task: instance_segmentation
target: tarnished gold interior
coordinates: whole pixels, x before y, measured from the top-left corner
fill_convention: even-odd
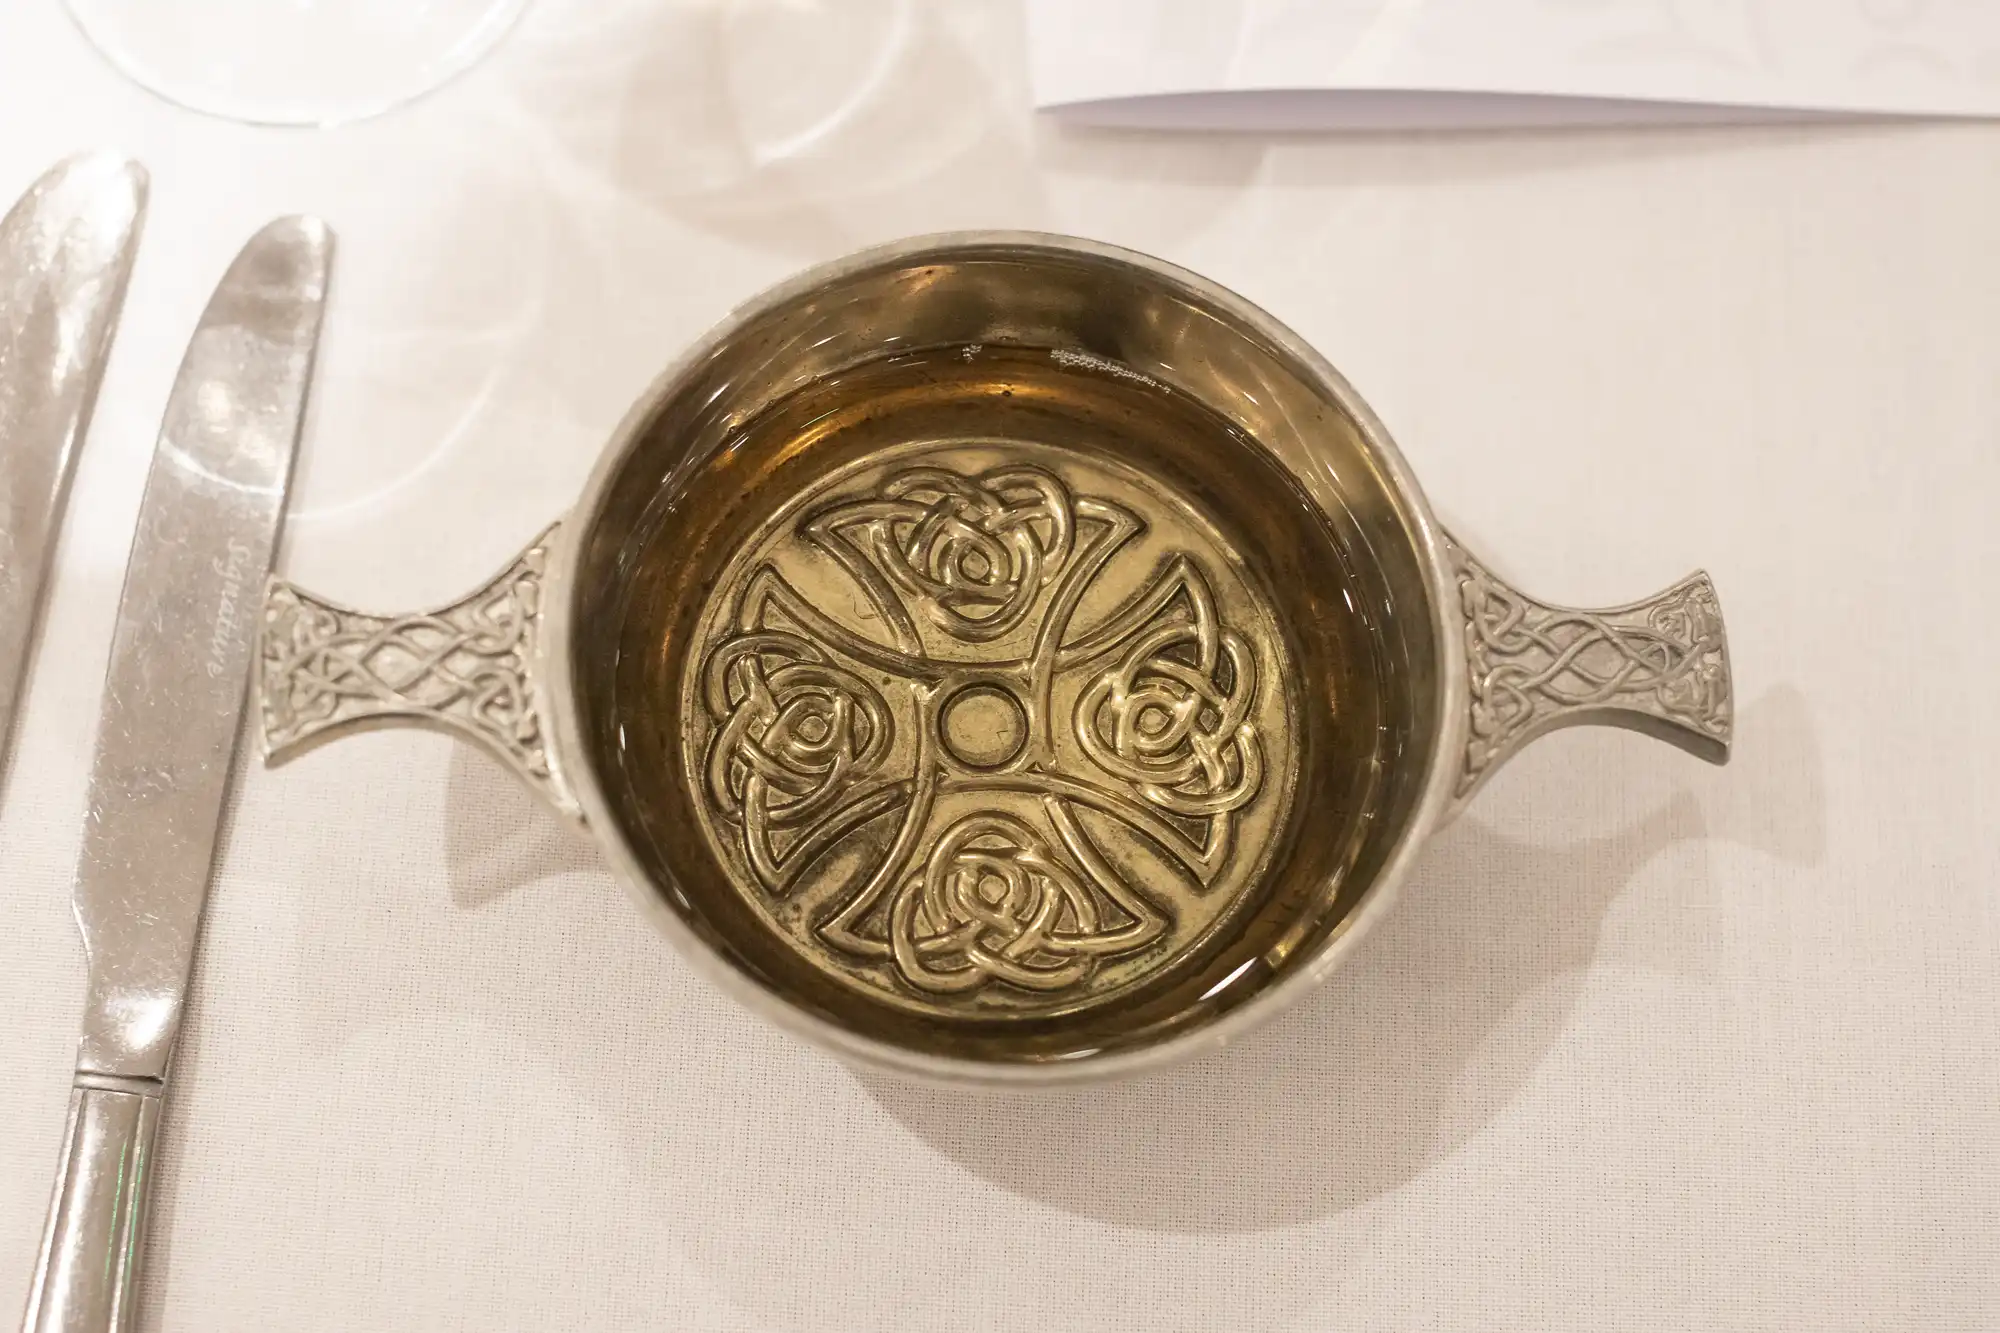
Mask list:
[[[947,247],[777,297],[727,331],[670,385],[626,450],[585,529],[571,586],[571,661],[586,755],[623,841],[671,908],[718,954],[788,1001],[856,1033],[918,1051],[993,1061],[1059,1060],[1151,1043],[1209,1020],[1313,957],[1334,936],[1409,823],[1435,737],[1437,645],[1413,518],[1337,388],[1218,293],[1112,256],[1025,244]]]
[[[866,423],[833,409],[810,427],[771,424],[788,433],[854,431],[886,442],[793,494],[737,552],[713,587],[688,656],[675,641],[642,691],[680,671],[681,774],[708,845],[760,916],[831,977],[866,984],[886,1002],[935,1016],[1046,1017],[1101,1003],[1168,969],[1230,923],[1290,821],[1298,672],[1266,594],[1204,511],[1094,438],[1113,429],[1077,400],[1081,379],[1030,354],[980,352],[953,367],[907,357],[848,380]],[[997,398],[1015,419],[1000,436],[926,440],[927,428],[973,429],[934,417],[938,404]]]

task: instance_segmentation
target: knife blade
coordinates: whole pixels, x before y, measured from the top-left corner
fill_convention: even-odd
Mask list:
[[[88,959],[87,995],[68,1133],[25,1327],[38,1331],[124,1328],[133,1317],[140,1238],[152,1171],[151,1146],[183,1008],[247,694],[261,595],[279,537],[317,344],[331,262],[331,233],[316,219],[290,218],[273,223],[252,239],[230,267],[200,320],[171,394],[143,495],[114,631],[73,900]]]
[[[163,1080],[176,1033],[253,660],[258,602],[275,551],[319,332],[331,254],[331,234],[314,219],[284,219],[258,233],[229,268],[201,320],[172,391],[141,506],[117,615],[73,901],[90,963],[80,1071]]]
[[[5,765],[15,708],[33,643],[48,569],[81,442],[88,426],[132,268],[147,192],[147,175],[138,164],[108,153],[68,158],[41,177],[0,222],[0,771]]]

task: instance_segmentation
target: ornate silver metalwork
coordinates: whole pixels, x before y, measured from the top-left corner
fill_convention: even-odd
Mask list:
[[[1717,763],[1726,756],[1734,722],[1726,644],[1716,592],[1706,574],[1697,573],[1650,599],[1596,612],[1556,606],[1529,598],[1496,577],[1454,540],[1447,543],[1463,607],[1471,721],[1453,795],[1458,806],[1466,802],[1495,767],[1531,739],[1567,725],[1596,723],[1643,731]]]
[[[375,640],[399,620],[360,617],[277,584],[279,651],[265,693],[277,757],[352,726],[400,721],[446,728],[494,750],[593,833],[636,903],[704,974],[755,1012],[840,1055],[928,1078],[1044,1086],[1151,1070],[1233,1038],[1309,991],[1370,928],[1423,842],[1515,748],[1549,728],[1586,720],[1639,728],[1719,763],[1729,745],[1727,654],[1706,581],[1632,608],[1575,613],[1519,596],[1449,542],[1380,419],[1304,340],[1234,293],[1166,263],[1090,241],[1025,233],[967,233],[902,241],[823,265],[742,306],[656,381],[608,443],[519,622],[519,649],[465,653],[457,607],[416,639]],[[997,353],[1141,394],[1119,402],[1026,372],[963,396],[933,361]],[[362,637],[312,668],[296,701],[285,663],[344,626]],[[1169,1014],[1116,1000],[1169,995],[1182,980],[1191,999]],[[883,1008],[980,1023],[885,1023]],[[508,684],[491,696],[468,684],[490,667]],[[425,662],[446,643],[442,698]]]
[[[376,616],[312,596],[283,580],[272,580],[266,598],[260,691],[266,761],[278,764],[340,733],[399,721],[428,726],[467,738],[491,751],[561,811],[574,817],[576,806],[556,779],[531,680],[548,552],[558,527],[550,526],[521,556],[472,595],[448,606],[402,616]]]
[[[748,896],[823,966],[882,988],[919,1008],[1030,1011],[1115,987],[1169,965],[1244,889],[1284,806],[1291,775],[1266,783],[1266,753],[1288,761],[1281,647],[1267,604],[1157,482],[1057,453],[981,468],[977,448],[938,446],[826,482],[754,537],[721,583],[688,685],[685,769],[703,791],[712,844]],[[1255,834],[1241,847],[1244,814],[1255,807]],[[1176,874],[1135,875],[1140,860]]]

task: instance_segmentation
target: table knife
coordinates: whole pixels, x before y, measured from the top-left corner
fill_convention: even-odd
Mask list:
[[[69,158],[39,179],[0,222],[0,772],[4,769],[15,707],[30,657],[44,586],[80,442],[85,435],[131,271],[146,197],[146,174],[138,164],[110,154]]]
[[[85,1016],[56,1184],[24,1326],[28,1333],[80,1333],[129,1328],[135,1319],[143,1227],[154,1167],[153,1146],[187,989],[247,693],[261,595],[280,531],[321,320],[333,244],[327,228],[315,219],[278,220],[254,237],[230,267],[200,320],[171,394],[143,495],[114,630],[74,890],[74,906],[89,963]]]

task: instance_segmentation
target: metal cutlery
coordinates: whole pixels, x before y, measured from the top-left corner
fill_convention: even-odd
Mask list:
[[[4,769],[15,707],[30,658],[46,578],[81,441],[86,433],[133,264],[148,182],[140,165],[110,154],[70,158],[43,175],[0,222],[0,769]]]
[[[63,1333],[130,1328],[136,1313],[143,1227],[153,1176],[153,1147],[187,989],[253,661],[260,598],[281,526],[323,311],[333,242],[322,222],[294,217],[273,223],[251,240],[224,276],[199,323],[171,394],[142,500],[114,631],[73,902],[89,962],[85,1015],[58,1175],[24,1326],[28,1333]]]

